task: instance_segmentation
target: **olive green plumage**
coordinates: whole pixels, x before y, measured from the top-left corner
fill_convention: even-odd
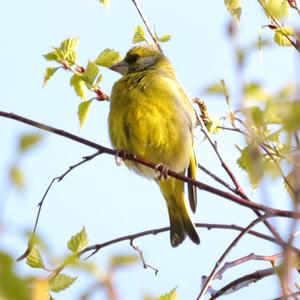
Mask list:
[[[115,83],[112,89],[109,118],[109,132],[112,144],[116,148],[141,157],[158,164],[162,163],[171,169],[182,174],[187,171],[188,176],[195,178],[196,174],[196,161],[193,149],[193,132],[196,121],[194,110],[185,92],[177,80],[175,71],[166,57],[152,46],[138,46],[130,49],[124,60],[110,68],[124,75]],[[199,244],[200,240],[190,217],[184,194],[184,183],[171,177],[158,180],[157,171],[125,159],[125,164],[131,169],[141,175],[155,180],[159,186],[167,204],[170,221],[170,237],[172,246],[178,246],[185,238],[187,234],[194,243]],[[195,212],[197,203],[195,188],[191,185],[187,187],[191,209]]]

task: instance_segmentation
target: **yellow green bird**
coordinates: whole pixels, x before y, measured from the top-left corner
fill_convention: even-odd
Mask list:
[[[175,71],[168,59],[158,50],[152,46],[142,45],[130,49],[124,59],[110,68],[122,74],[122,78],[113,85],[111,96],[109,119],[108,117],[110,139],[115,149],[122,150],[155,163],[164,165],[172,170],[183,174],[187,173],[189,177],[196,178],[196,160],[193,148],[193,134],[196,121],[195,112],[187,95],[177,79]],[[157,171],[125,159],[125,164],[140,175],[149,178],[154,179],[159,186],[167,204],[170,222],[170,237],[171,245],[175,247],[182,243],[187,234],[194,243],[199,244],[200,240],[190,216],[184,193],[184,183],[176,179],[169,177],[165,179],[158,177]],[[195,186],[189,185],[188,190],[189,201],[192,211],[195,212],[197,203]]]

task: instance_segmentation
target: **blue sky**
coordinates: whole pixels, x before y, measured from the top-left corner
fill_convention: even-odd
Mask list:
[[[80,37],[79,60],[84,66],[89,59],[94,59],[104,48],[113,48],[124,55],[131,46],[134,28],[142,23],[131,1],[112,0],[109,12],[94,0],[63,0],[25,1],[11,0],[3,2],[0,14],[1,38],[2,91],[0,99],[0,109],[18,114],[76,134],[106,146],[110,145],[107,132],[107,117],[109,107],[107,103],[93,103],[91,114],[84,128],[80,129],[77,117],[78,98],[69,86],[70,74],[62,71],[57,73],[46,87],[42,87],[43,73],[49,65],[42,56],[67,37]],[[66,244],[69,238],[85,225],[91,244],[101,242],[124,235],[168,225],[168,218],[164,200],[155,184],[130,172],[124,167],[117,167],[113,157],[103,155],[71,172],[61,183],[55,185],[47,197],[42,213],[38,231],[49,244],[53,253],[60,255],[67,253]],[[172,40],[163,45],[164,52],[170,58],[184,86],[192,97],[200,97],[204,99],[211,114],[220,118],[226,111],[225,99],[205,95],[203,91],[206,86],[224,78],[232,94],[233,106],[238,107],[238,91],[234,62],[233,46],[229,41],[226,32],[229,16],[222,1],[175,1],[143,0],[141,4],[147,17],[155,27],[158,34],[172,34]],[[82,156],[94,153],[91,149],[63,138],[46,133],[40,147],[27,154],[22,163],[22,168],[26,170],[27,186],[23,194],[12,190],[7,181],[7,168],[15,156],[17,139],[21,134],[35,132],[37,130],[11,120],[0,119],[0,138],[2,142],[0,165],[1,195],[5,194],[5,207],[3,223],[7,229],[1,237],[1,249],[7,249],[16,257],[21,254],[27,244],[22,235],[23,230],[32,228],[37,210],[36,206],[52,178],[62,173],[71,165],[81,160]],[[138,245],[143,251],[147,262],[160,270],[157,276],[150,270],[144,270],[141,263],[115,275],[120,298],[127,300],[141,299],[144,292],[159,296],[177,286],[180,299],[194,299],[198,292],[202,275],[208,275],[216,260],[235,236],[236,232],[208,231],[203,229],[198,231],[202,241],[199,247],[188,241],[176,249],[170,247],[168,233],[136,240]],[[245,81],[262,81],[268,91],[275,91],[284,84],[295,80],[296,66],[295,50],[276,47],[264,50],[261,56],[256,50],[250,55],[245,73]],[[205,192],[198,191],[198,210],[194,217],[197,222],[236,224],[246,226],[253,220],[254,214],[248,210]],[[240,27],[239,43],[246,45],[257,40],[260,27],[269,23],[255,0],[244,4]],[[219,148],[251,197],[258,201],[264,200],[265,193],[252,192],[245,174],[235,164],[238,154],[234,144],[242,144],[241,137],[227,133],[216,136]],[[246,298],[251,289],[253,299],[264,299],[268,288],[267,298],[279,295],[276,278],[269,278],[230,296],[230,300]],[[226,176],[210,147],[198,129],[196,151],[199,162],[227,180]],[[277,251],[272,245],[258,241],[252,237],[246,237],[227,259],[232,260],[252,252],[262,255],[269,255]],[[106,268],[108,257],[114,254],[135,253],[128,243],[124,242],[105,249],[90,259],[102,269]],[[267,263],[250,262],[226,273],[223,283],[255,270],[268,267]],[[286,208],[286,194],[278,194],[276,183],[267,181],[266,186],[271,200],[267,204]],[[82,275],[73,287],[55,296],[56,299],[74,299],[90,280]],[[104,77],[102,88],[109,93],[113,82],[119,78],[118,74],[102,69]],[[34,274],[34,270],[28,270],[22,261],[18,266],[21,272]],[[215,183],[199,171],[199,180],[215,185]],[[262,36],[272,38],[271,33],[265,28]],[[216,282],[216,286],[222,287],[222,282]],[[287,223],[281,223],[283,230]],[[102,292],[100,299],[106,299]]]

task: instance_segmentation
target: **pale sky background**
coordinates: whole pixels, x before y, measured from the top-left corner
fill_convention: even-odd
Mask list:
[[[27,117],[81,136],[106,146],[110,146],[107,130],[108,103],[93,103],[91,114],[84,128],[80,130],[77,115],[78,98],[69,85],[70,73],[59,71],[46,87],[42,87],[44,71],[50,64],[41,56],[69,37],[80,37],[79,60],[84,66],[89,59],[94,59],[104,48],[114,48],[124,55],[131,46],[134,28],[142,23],[130,0],[112,0],[109,12],[95,0],[58,0],[30,1],[11,0],[3,1],[0,9],[1,55],[1,84],[0,109]],[[102,155],[72,172],[60,183],[54,185],[47,198],[41,216],[38,232],[48,243],[52,252],[59,256],[68,253],[66,245],[70,237],[85,226],[89,236],[90,244],[99,243],[125,235],[168,225],[168,217],[165,203],[155,183],[146,180],[115,164],[114,156]],[[201,1],[143,0],[141,5],[149,20],[154,24],[158,34],[172,34],[172,40],[161,47],[173,63],[184,86],[192,97],[204,98],[211,114],[218,117],[225,115],[226,107],[224,98],[204,95],[203,88],[224,78],[232,94],[233,104],[237,108],[237,79],[235,74],[233,49],[225,30],[229,17],[222,1]],[[23,133],[40,132],[33,128],[11,120],[0,118],[1,153],[0,158],[0,201],[5,203],[2,222],[4,227],[0,240],[0,250],[7,250],[17,258],[24,250],[27,242],[23,234],[24,229],[31,229],[37,212],[37,205],[52,178],[63,173],[69,166],[80,161],[82,156],[92,154],[94,150],[61,137],[46,133],[40,146],[26,155],[20,165],[26,171],[27,185],[24,194],[11,189],[7,177],[7,168],[16,158],[18,137]],[[200,290],[201,276],[209,274],[218,258],[237,234],[236,232],[199,229],[201,243],[198,247],[188,240],[175,250],[169,244],[169,233],[146,237],[136,240],[137,245],[143,250],[146,262],[159,269],[157,277],[151,269],[144,270],[141,263],[117,273],[116,282],[121,300],[139,300],[146,293],[156,296],[166,293],[177,286],[180,299],[194,299]],[[269,92],[278,90],[283,84],[296,80],[296,53],[294,49],[284,49],[275,46],[262,52],[262,56],[255,50],[249,58],[245,75],[245,81],[261,80]],[[195,222],[222,223],[246,226],[255,218],[254,212],[203,191],[198,191],[198,210],[194,217]],[[277,181],[267,182],[268,190],[252,193],[245,174],[235,164],[238,154],[234,144],[242,144],[242,138],[226,133],[216,136],[220,150],[250,196],[256,201],[287,209],[287,194],[279,194],[276,188]],[[246,45],[257,40],[260,27],[268,23],[257,1],[244,1],[239,40]],[[270,277],[227,297],[227,299],[251,299],[269,299],[280,295],[276,277]],[[248,236],[243,239],[226,260],[231,261],[252,252],[261,255],[270,255],[279,250],[271,244]],[[196,151],[199,162],[229,182],[215,155],[198,129]],[[237,277],[271,266],[265,262],[250,262],[228,271],[221,282],[215,282],[214,287],[219,288]],[[116,254],[135,254],[127,241],[104,249],[90,259],[105,270],[109,256]],[[75,299],[93,280],[82,273],[79,278],[70,289],[54,295],[55,299]],[[104,78],[102,88],[109,93],[112,85],[120,75],[101,68]],[[25,274],[40,273],[26,266],[24,261],[18,264],[19,272]],[[220,187],[199,171],[198,180]],[[273,37],[268,29],[264,29],[263,37]],[[106,299],[105,294],[101,292],[93,299]],[[286,220],[280,223],[282,230],[288,228]],[[66,270],[67,274],[78,275],[78,271]]]

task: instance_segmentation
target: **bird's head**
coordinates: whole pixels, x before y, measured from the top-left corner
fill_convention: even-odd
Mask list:
[[[144,45],[140,45],[142,46],[137,46],[129,50],[123,60],[111,66],[110,69],[111,69],[123,75],[128,73],[132,73],[142,71],[150,68],[155,66],[159,62],[165,58],[161,52],[152,46]]]

